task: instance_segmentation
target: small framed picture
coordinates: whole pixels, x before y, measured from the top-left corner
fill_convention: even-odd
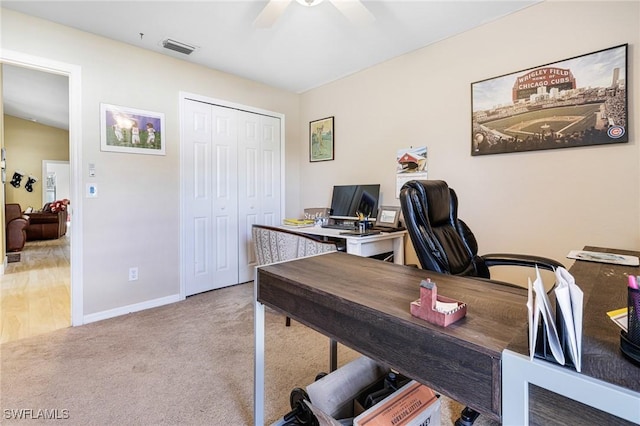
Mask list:
[[[101,131],[101,151],[107,151],[140,154],[165,155],[164,128],[165,122],[164,113],[154,112],[107,104],[101,104],[100,113]]]
[[[375,225],[377,227],[397,228],[399,225],[400,207],[394,206],[381,206],[379,209],[378,214]]]
[[[310,122],[310,162],[334,160],[334,144],[335,140],[334,125],[334,118],[333,116]]]

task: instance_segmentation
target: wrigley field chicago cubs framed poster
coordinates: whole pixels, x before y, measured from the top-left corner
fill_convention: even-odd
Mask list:
[[[627,44],[625,44],[541,66],[477,82],[471,84],[472,100],[472,117],[471,152],[473,156],[503,153],[586,146],[628,142],[627,111]]]

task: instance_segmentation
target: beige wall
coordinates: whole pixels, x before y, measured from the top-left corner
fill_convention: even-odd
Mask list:
[[[179,137],[178,92],[186,91],[286,114],[286,216],[299,215],[304,207],[328,205],[332,184],[381,182],[384,204],[396,204],[394,175],[396,150],[408,146],[428,145],[430,178],[447,180],[457,190],[462,201],[460,215],[473,227],[483,252],[506,251],[538,253],[563,260],[568,250],[591,244],[640,250],[639,146],[636,129],[640,128],[637,83],[640,79],[639,42],[640,11],[638,2],[545,2],[457,36],[301,95],[293,94],[10,11],[2,9],[2,48],[82,66],[82,167],[76,181],[82,191],[86,182],[97,182],[99,198],[83,200],[83,270],[85,315],[177,294],[179,287]],[[477,157],[470,157],[470,83],[616,45],[629,42],[629,110],[631,141],[627,144]],[[101,102],[166,113],[167,155],[163,157],[100,152],[98,116]],[[308,163],[308,121],[332,115],[336,117],[336,161]],[[137,264],[141,278],[133,285],[127,281],[127,269]],[[88,163],[96,163],[96,178],[88,180]]]
[[[569,250],[590,245],[640,250],[639,211],[640,156],[639,133],[640,30],[640,2],[551,2],[547,1],[463,34],[453,37],[302,95],[300,129],[305,132],[309,121],[335,115],[336,137],[336,160],[310,164],[301,157],[302,207],[328,205],[332,184],[382,183],[383,204],[399,205],[394,193],[395,154],[399,148],[427,145],[429,178],[446,180],[457,192],[461,201],[459,215],[469,223],[479,241],[481,253],[508,251],[546,255],[570,265],[565,257]],[[470,153],[471,118],[470,83],[614,46],[629,42],[628,77],[630,142],[626,144],[472,157]]]
[[[8,10],[2,9],[1,33],[3,48],[81,67],[82,113],[81,168],[75,182],[83,195],[86,182],[98,185],[98,199],[82,199],[82,257],[83,284],[84,314],[89,315],[179,294],[180,281],[180,206],[179,189],[180,177],[179,92],[184,91],[286,114],[285,140],[293,157],[299,151],[299,96],[227,74],[209,69]],[[136,155],[100,151],[99,122],[100,102],[165,113],[166,120],[166,156]],[[286,164],[287,179],[297,183],[297,159],[290,156]],[[297,208],[297,185],[287,187],[286,200]],[[128,269],[133,266],[139,267],[139,281],[128,282]],[[88,178],[88,163],[95,163],[96,178]]]
[[[19,203],[24,211],[29,206],[36,210],[42,208],[42,190],[43,186],[42,171],[42,160],[48,160],[69,161],[69,132],[64,130],[5,115],[4,119],[5,127],[5,145],[7,152],[7,181],[5,185],[6,203]],[[15,170],[21,170],[25,175],[22,180],[19,188],[15,188],[9,183]],[[29,192],[24,188],[29,174],[39,180],[33,185],[33,192]]]

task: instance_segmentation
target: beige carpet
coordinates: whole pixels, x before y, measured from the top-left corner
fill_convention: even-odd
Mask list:
[[[32,410],[30,415],[35,416],[42,410],[49,410],[69,420],[51,420],[59,424],[88,425],[156,425],[167,424],[210,425],[253,425],[253,283],[248,283],[195,296],[175,304],[4,344],[0,345],[0,424],[30,424],[35,421],[9,419],[16,410]],[[294,321],[291,327],[284,327],[284,317],[268,311],[266,337],[266,419],[271,423],[289,410],[289,394],[294,387],[304,387],[313,381],[317,373],[328,369],[328,339]],[[442,425],[452,425],[462,406],[444,398]],[[360,355],[339,344],[339,364],[343,364]],[[475,425],[495,424],[481,417]]]

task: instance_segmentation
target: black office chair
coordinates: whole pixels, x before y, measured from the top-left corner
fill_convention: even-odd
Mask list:
[[[489,267],[501,265],[535,267],[552,271],[564,265],[551,259],[536,256],[515,254],[496,254],[478,255],[478,246],[474,235],[465,223],[457,217],[458,203],[455,191],[449,187],[445,181],[431,180],[418,181],[414,180],[404,184],[400,193],[400,202],[406,227],[420,264],[423,269],[446,274],[475,277],[486,279],[491,278]],[[467,407],[463,411],[460,419],[456,421],[456,426],[471,426],[480,413]],[[499,284],[514,285],[500,282]]]

